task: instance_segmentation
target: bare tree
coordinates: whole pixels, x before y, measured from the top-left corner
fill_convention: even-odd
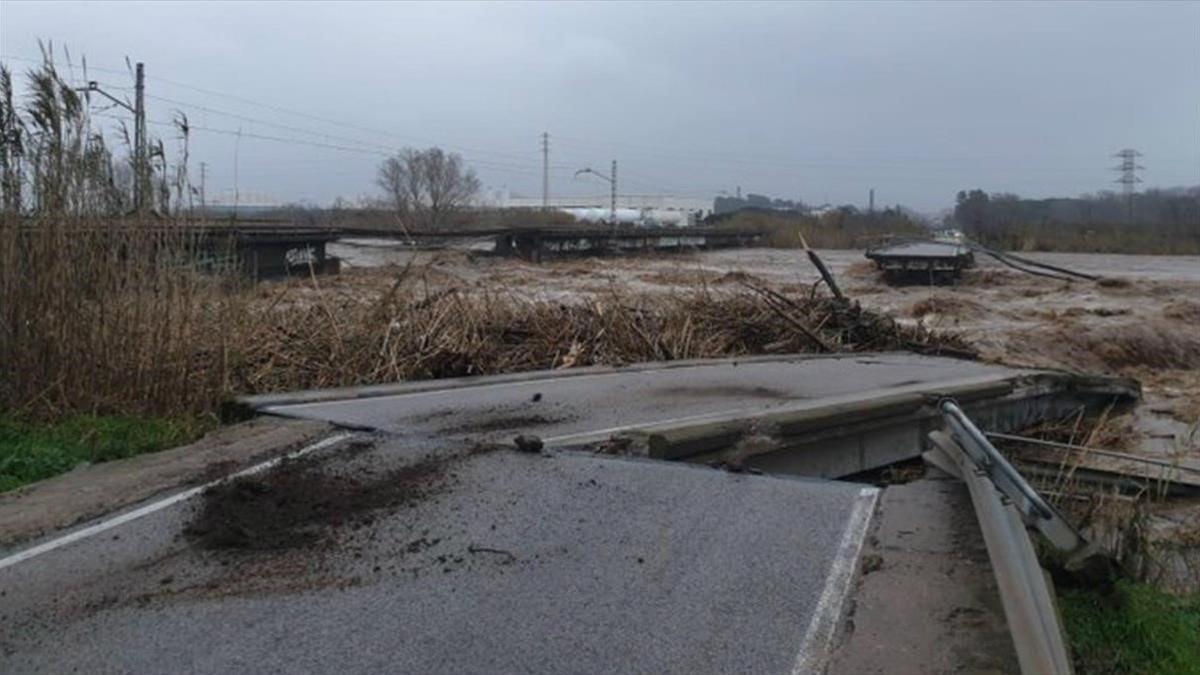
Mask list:
[[[480,189],[480,183],[472,169],[465,167],[462,156],[433,147],[425,150],[407,148],[382,162],[378,170],[376,182],[385,191],[387,200],[395,211],[402,225],[416,229],[432,231],[445,227],[455,213],[467,205]]]

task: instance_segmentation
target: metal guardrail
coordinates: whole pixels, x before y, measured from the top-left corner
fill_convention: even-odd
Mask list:
[[[1009,499],[1020,514],[1025,525],[1036,528],[1058,549],[1069,554],[1079,551],[1086,543],[1076,530],[1050,505],[1042,498],[972,422],[955,402],[947,399],[941,402],[939,407],[946,423],[958,444],[1002,494]]]
[[[958,476],[967,484],[996,578],[1007,621],[1022,673],[1028,675],[1071,674],[1073,669],[1047,575],[1039,563],[1027,527],[1038,528],[1055,547],[1075,554],[1087,544],[1074,528],[1032,488],[953,401],[945,400],[938,405],[949,433],[935,431],[929,435],[936,449],[929,455],[932,462]]]

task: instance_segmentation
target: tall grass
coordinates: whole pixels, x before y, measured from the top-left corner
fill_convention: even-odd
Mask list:
[[[92,126],[85,103],[59,74],[48,54],[44,64],[26,74],[28,94],[23,102],[14,96],[11,73],[0,68],[0,117],[7,129],[3,142],[4,208],[0,215],[0,410],[22,417],[53,418],[69,413],[178,414],[211,410],[223,389],[233,296],[225,293],[220,280],[191,269],[196,240],[162,213],[131,214],[127,163],[115,156]],[[159,162],[154,183],[162,184],[166,161]]]
[[[1181,598],[1172,596],[1149,585],[1120,581],[1107,594],[1088,589],[1067,589],[1061,592],[1060,600],[1067,637],[1073,652],[1078,672],[1117,675],[1200,675],[1200,596]]]
[[[38,218],[14,224],[8,219],[0,228],[0,304],[3,320],[0,329],[0,407],[20,415],[51,418],[67,412],[150,414],[179,414],[212,410],[226,381],[226,359],[237,297],[225,293],[218,281],[186,266],[190,244],[183,233],[153,226],[83,218]]]

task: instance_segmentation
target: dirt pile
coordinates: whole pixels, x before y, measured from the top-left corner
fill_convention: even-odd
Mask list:
[[[204,492],[202,507],[184,533],[198,546],[212,550],[273,551],[318,546],[335,541],[337,528],[348,526],[356,528],[371,524],[375,511],[413,505],[446,487],[442,463],[427,461],[374,476],[360,477],[327,473],[318,461],[296,460],[285,462],[268,471],[217,485]]]

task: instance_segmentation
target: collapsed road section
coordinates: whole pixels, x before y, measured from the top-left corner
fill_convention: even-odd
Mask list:
[[[929,402],[954,396],[992,432],[1014,431],[1082,407],[1100,409],[1110,404],[1132,402],[1140,395],[1136,382],[1055,371],[1015,369],[969,361],[904,353],[865,355],[770,357],[675,362],[618,368],[596,368],[251,397],[245,401],[260,412],[326,421],[353,428],[383,431],[403,439],[412,447],[436,446],[448,442],[507,442],[516,434],[536,434],[550,446],[617,448],[651,458],[711,464],[735,463],[763,471],[835,479],[919,456],[927,444],[923,437],[941,424],[938,412]]]
[[[1064,408],[1106,406],[1138,395],[1129,383],[912,355],[725,360],[481,378],[250,399],[246,403],[271,414],[327,420],[354,430],[270,467],[135,506],[0,557],[0,592],[4,599],[0,654],[7,672],[53,672],[74,669],[159,673],[166,665],[195,672],[268,671],[415,672],[824,672],[836,652],[862,555],[875,525],[879,488],[831,479],[921,454],[943,396],[953,396],[990,430],[1012,429]],[[542,441],[510,445],[517,434]]]

